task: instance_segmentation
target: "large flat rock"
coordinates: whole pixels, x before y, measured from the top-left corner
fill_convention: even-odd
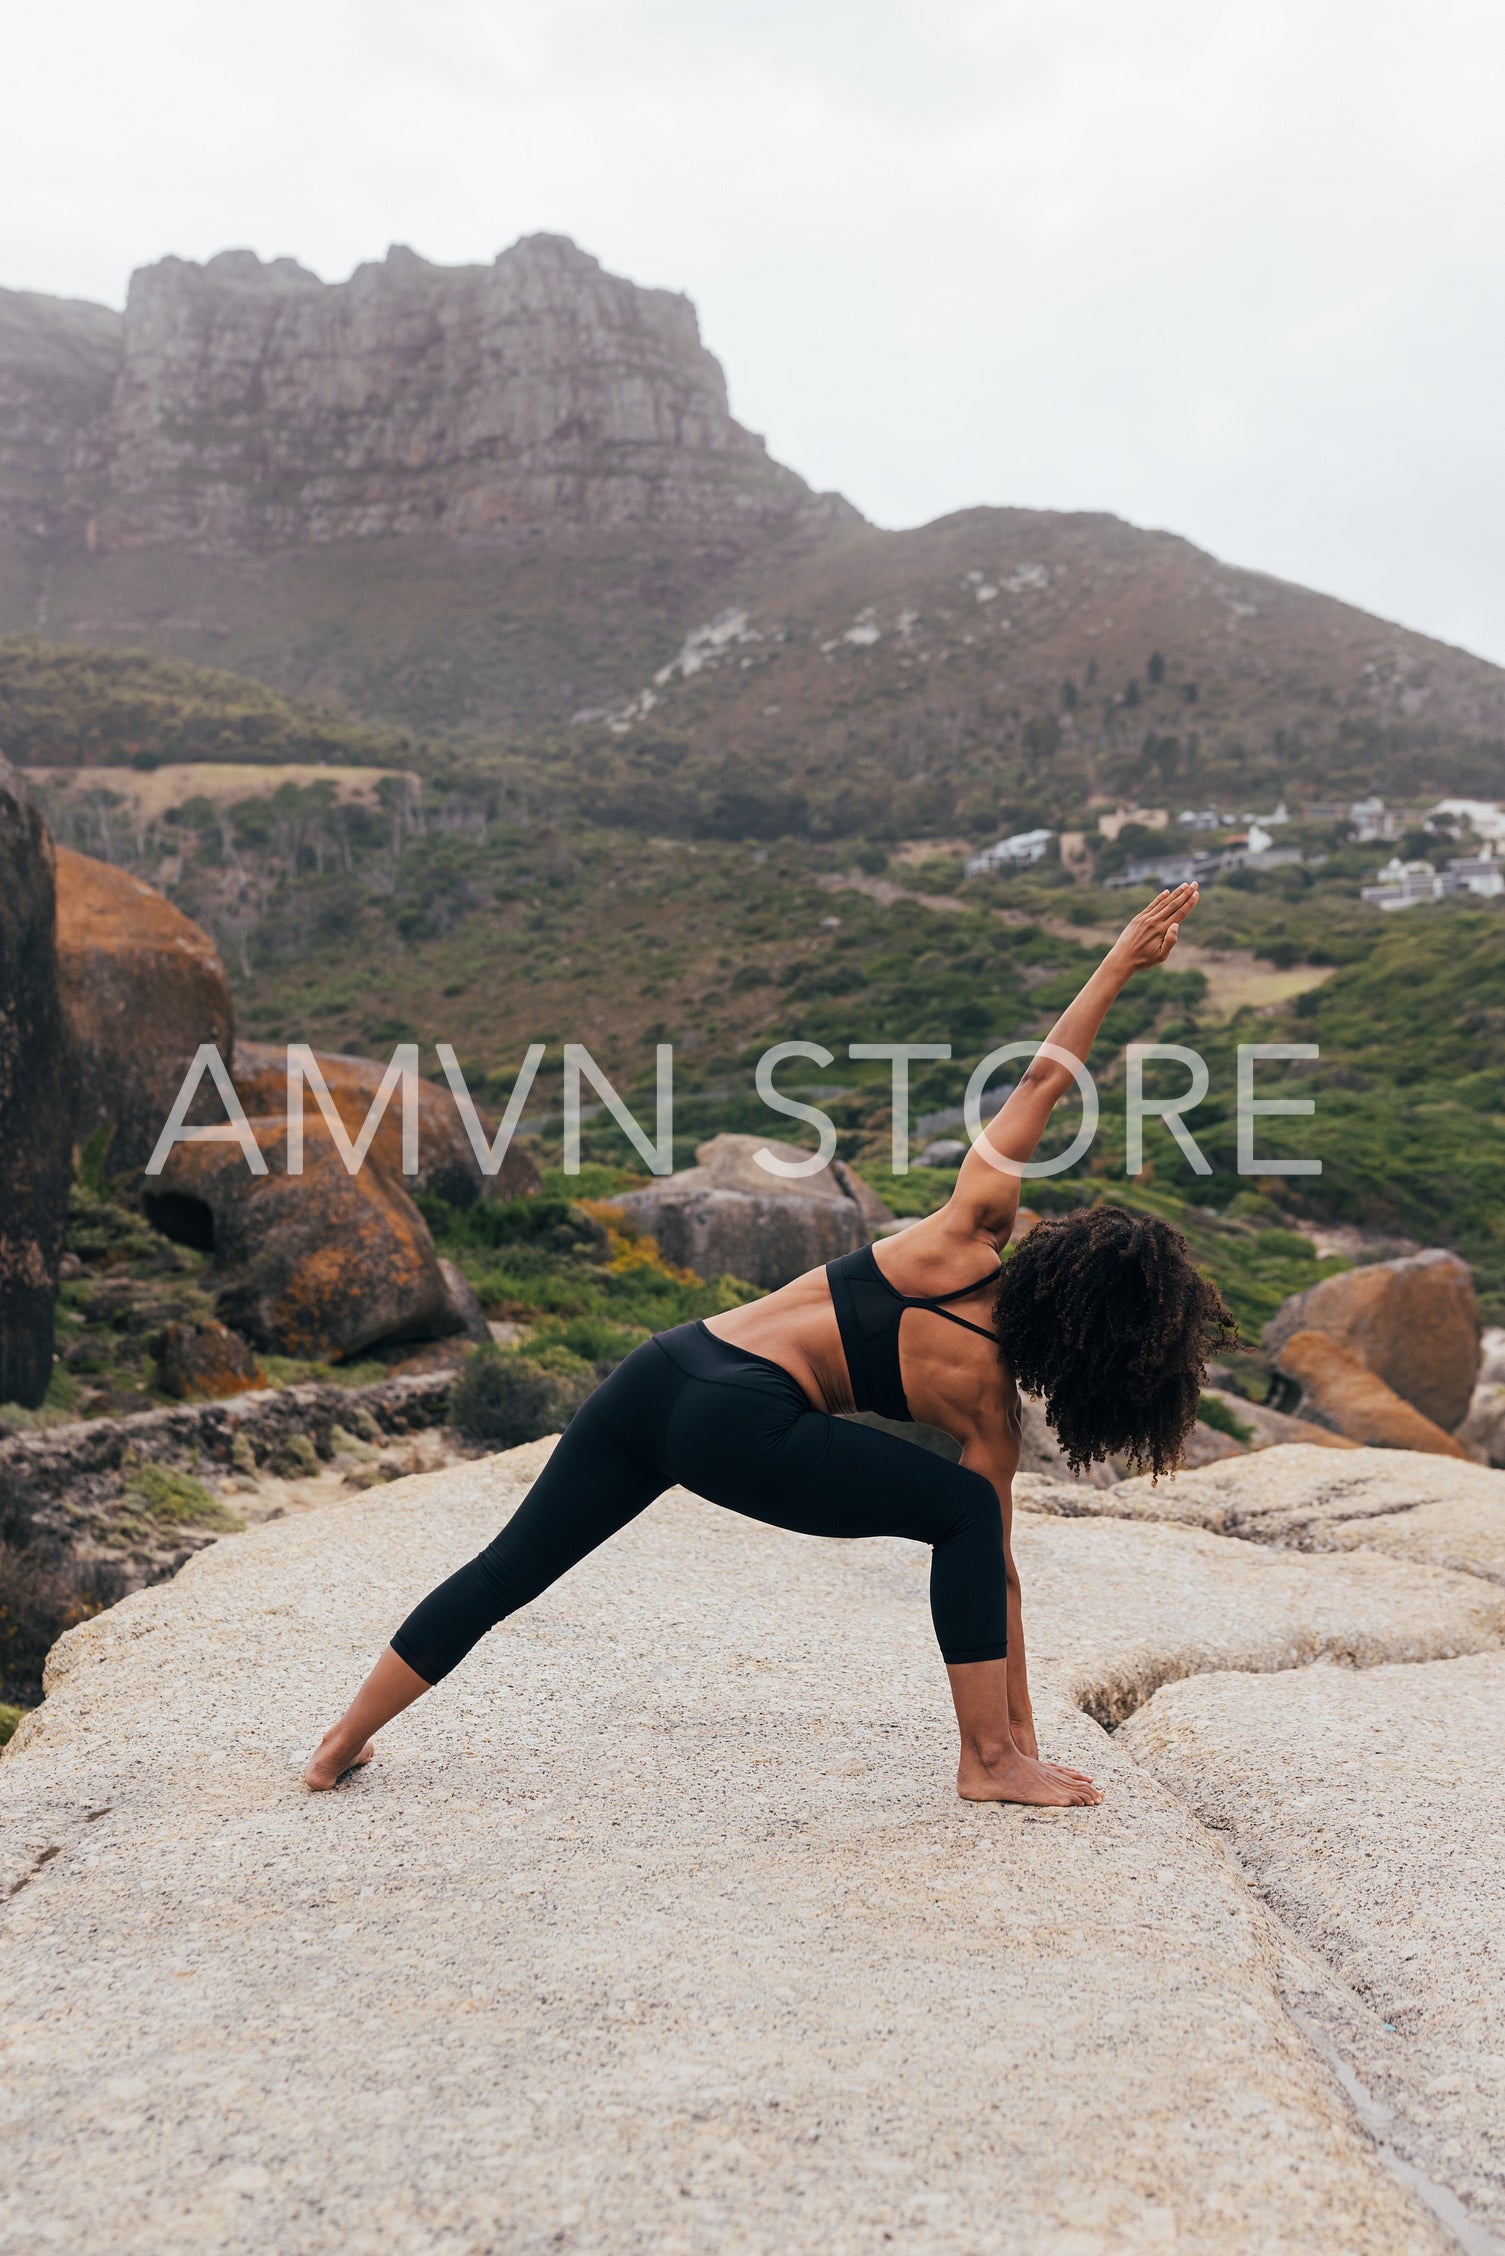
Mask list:
[[[1320,1666],[1277,1677],[1214,1675],[1166,1687],[1126,1726],[1121,1739],[1209,1825],[1224,1834],[1261,1897],[1335,1976],[1333,1990],[1311,2001],[1372,2096],[1382,2133],[1412,2165],[1453,2190],[1474,2222],[1505,2241],[1505,1777],[1505,1655],[1495,1653],[1428,1665],[1351,1671]]]
[[[1505,1590],[1460,1574],[1361,1553],[1340,1560],[1258,1547],[1191,1529],[1100,1519],[1057,1520],[1021,1514],[1015,1536],[1031,1665],[1055,1691],[1110,1727],[1134,1713],[1163,1682],[1208,1671],[1284,1672],[1323,1660],[1363,1671],[1388,1662],[1426,1662],[1505,1645]],[[895,1571],[916,1572],[912,1557],[896,1546]]]
[[[1153,1482],[1147,1476],[1125,1481],[1106,1491],[1031,1478],[1019,1496],[1028,1509],[1075,1516],[1096,1514],[1200,1528],[1222,1535],[1303,1550],[1371,1549],[1505,1583],[1505,1471],[1409,1451],[1369,1448],[1338,1451],[1301,1444],[1285,1444]]]
[[[5,2057],[3,2250],[146,2256],[228,2249],[451,2256],[565,2249],[916,2255],[1135,2256],[1140,2252],[1428,2256],[1453,2244],[1389,2167],[1281,1998],[1282,1935],[1213,1834],[1073,1704],[1112,1705],[1188,1669],[1282,1668],[1325,1651],[1378,1662],[1498,1640],[1502,1596],[1485,1583],[1373,1557],[1300,1559],[1178,1529],[1027,1518],[1019,1537],[1048,1744],[1092,1766],[1108,1789],[1098,1811],[1027,1813],[957,1803],[952,1727],[914,1546],[807,1541],[671,1495],[496,1636],[384,1736],[379,1761],[332,1796],[307,1797],[294,1764],[414,1598],[489,1536],[540,1459],[539,1445],[233,1536],[63,1641],[48,1702],[0,1765]]]

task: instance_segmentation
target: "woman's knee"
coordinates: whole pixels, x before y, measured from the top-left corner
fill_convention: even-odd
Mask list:
[[[950,1523],[942,1540],[981,1536],[990,1545],[995,1538],[1001,1552],[1003,1543],[1001,1502],[993,1484],[982,1474],[958,1464],[947,1467],[950,1474],[948,1502]]]

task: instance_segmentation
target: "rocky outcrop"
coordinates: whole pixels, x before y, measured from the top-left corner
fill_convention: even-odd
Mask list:
[[[0,524],[28,541],[70,537],[81,542],[86,526],[90,443],[104,425],[121,362],[124,324],[121,314],[102,305],[0,289]]]
[[[150,1157],[198,1046],[210,1042],[228,1059],[233,1045],[233,1006],[225,967],[210,937],[154,888],[118,869],[66,848],[57,849],[57,948],[63,1004],[81,1063],[71,1139],[82,1142],[102,1127],[113,1130],[103,1161],[112,1175],[140,1170]]]
[[[1451,1252],[1434,1249],[1413,1256],[1361,1267],[1328,1278],[1286,1301],[1263,1330],[1264,1345],[1277,1357],[1296,1332],[1320,1332],[1360,1362],[1434,1424],[1451,1434],[1467,1414],[1479,1364],[1480,1323],[1471,1272],[1466,1262]]]
[[[1127,1519],[1156,1520],[1276,1547],[1307,1551],[1363,1549],[1505,1584],[1505,1474],[1443,1457],[1384,1449],[1351,1449],[1339,1457],[1325,1447],[1284,1445],[1156,1482],[1144,1476],[1125,1481],[1104,1495],[1048,1480],[1032,1480],[1027,1491],[1030,1509],[1075,1515],[1103,1512]]]
[[[1387,1385],[1368,1365],[1322,1332],[1300,1329],[1286,1337],[1276,1361],[1277,1372],[1299,1389],[1303,1415],[1361,1444],[1466,1457],[1461,1444]]]
[[[1287,1670],[1272,1686],[1368,1679],[1300,1662],[1474,1650],[1499,1633],[1500,1592],[1384,1559],[1288,1558],[1182,1530],[1022,1517],[1018,1533],[1047,1746],[1105,1781],[1105,1808],[1062,1816],[960,1806],[948,1791],[953,1728],[927,1628],[920,1546],[814,1543],[672,1495],[629,1526],[390,1729],[372,1768],[319,1804],[301,1798],[296,1760],[413,1600],[495,1532],[546,1452],[539,1445],[236,1536],[62,1642],[46,1703],[0,1766],[0,1885],[11,1886],[1,2011],[26,2033],[29,2135],[9,2152],[13,2204],[74,2248],[169,2256],[235,2241],[318,2252],[381,2245],[731,2246],[825,2256],[884,2246],[954,2256],[1007,2244],[1025,2256],[1215,2256],[1246,2249],[1438,2256],[1455,2244],[1388,2165],[1283,1999],[1290,1940],[1189,1808],[1080,1711],[1142,1698],[1187,1669]],[[1427,1869],[1440,1892],[1471,1884],[1435,1857]],[[1445,2137],[1420,2162],[1448,2184]],[[1362,1855],[1393,1873],[1378,1830]],[[1335,1827],[1324,1878],[1349,1855]]]
[[[761,1148],[790,1163],[810,1156],[796,1148],[751,1135],[722,1134],[697,1148],[696,1165],[613,1201],[654,1236],[665,1259],[705,1277],[728,1274],[764,1289],[775,1289],[801,1273],[869,1242],[894,1216],[847,1164],[838,1161],[816,1175],[792,1178],[773,1175],[758,1165],[755,1156]]]
[[[265,1175],[252,1174],[238,1144],[180,1144],[143,1196],[148,1217],[171,1238],[213,1249],[214,1259],[208,1278],[219,1318],[258,1349],[320,1360],[345,1361],[378,1342],[439,1337],[462,1330],[425,1222],[403,1190],[370,1158],[352,1176],[320,1120],[305,1122],[303,1174],[288,1175],[286,1118],[252,1121],[253,1133],[269,1167]]]
[[[24,1557],[65,1557],[86,1572],[107,1567],[112,1586],[96,1594],[96,1605],[169,1576],[225,1528],[225,1498],[251,1517],[266,1517],[246,1495],[251,1484],[284,1478],[331,1461],[351,1435],[383,1449],[435,1428],[446,1418],[452,1378],[448,1372],[351,1385],[311,1382],[195,1401],[126,1416],[73,1421],[0,1438],[0,1542]],[[141,1476],[148,1468],[184,1479],[146,1484],[156,1492],[143,1497]]]
[[[156,1350],[157,1379],[161,1392],[180,1399],[232,1396],[266,1383],[264,1373],[244,1341],[215,1319],[197,1323],[171,1322],[164,1329]]]
[[[419,1173],[409,1178],[402,1173],[402,1115],[399,1091],[391,1098],[370,1146],[370,1157],[410,1190],[433,1192],[455,1206],[466,1207],[484,1194],[506,1200],[535,1195],[540,1181],[534,1160],[515,1141],[510,1145],[495,1176],[484,1175],[449,1090],[420,1077],[418,1085]],[[231,1076],[245,1111],[253,1117],[285,1117],[287,1100],[286,1051],[284,1046],[236,1042]],[[352,1140],[359,1134],[386,1069],[384,1064],[344,1054],[315,1053],[335,1108]],[[305,1089],[304,1112],[309,1119],[316,1117],[316,1102]],[[495,1122],[480,1114],[489,1144],[495,1136]]]
[[[54,1353],[53,1309],[66,1223],[75,1063],[61,1004],[55,938],[55,883],[53,845],[16,772],[0,757],[0,1399],[31,1407],[41,1404],[52,1376]]]
[[[1422,1666],[1307,1670],[1267,1677],[1212,1675],[1164,1688],[1123,1729],[1126,1748],[1226,1842],[1256,1890],[1330,1978],[1307,1979],[1299,2002],[1325,2029],[1358,2079],[1363,2119],[1406,2163],[1447,2188],[1463,2209],[1462,2248],[1498,2247],[1464,2233],[1505,2234],[1505,1986],[1498,1977],[1505,1885],[1498,1845],[1505,1836],[1505,1789],[1499,1757],[1505,1734],[1505,1655],[1492,1653]]]
[[[229,250],[203,264],[170,257],[133,275],[124,316],[6,293],[0,300],[0,409],[15,416],[9,441],[33,515],[82,530],[95,554],[172,542],[221,551],[251,551],[393,534],[438,533],[474,539],[529,525],[686,527],[861,522],[837,497],[817,497],[731,417],[721,367],[702,345],[689,299],[612,276],[564,236],[532,235],[483,266],[441,268],[399,245],[340,284],[327,284],[294,261]]]

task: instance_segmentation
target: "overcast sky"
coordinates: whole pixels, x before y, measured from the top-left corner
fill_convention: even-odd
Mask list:
[[[122,303],[130,269],[169,252],[200,259],[232,244],[291,254],[332,280],[399,240],[439,262],[487,260],[525,231],[563,231],[634,280],[686,289],[729,375],[734,411],[817,486],[840,488],[879,524],[907,526],[976,502],[1112,509],[1505,661],[1505,136],[1500,123],[1505,17],[1485,0],[975,0],[186,0],[63,0],[6,14],[7,124],[0,150],[0,284]]]

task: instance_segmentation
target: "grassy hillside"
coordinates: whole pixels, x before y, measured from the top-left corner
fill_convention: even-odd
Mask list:
[[[230,761],[399,764],[409,748],[402,737],[284,697],[244,677],[126,649],[70,646],[23,635],[0,641],[0,750],[15,766],[157,765],[164,762]]]

